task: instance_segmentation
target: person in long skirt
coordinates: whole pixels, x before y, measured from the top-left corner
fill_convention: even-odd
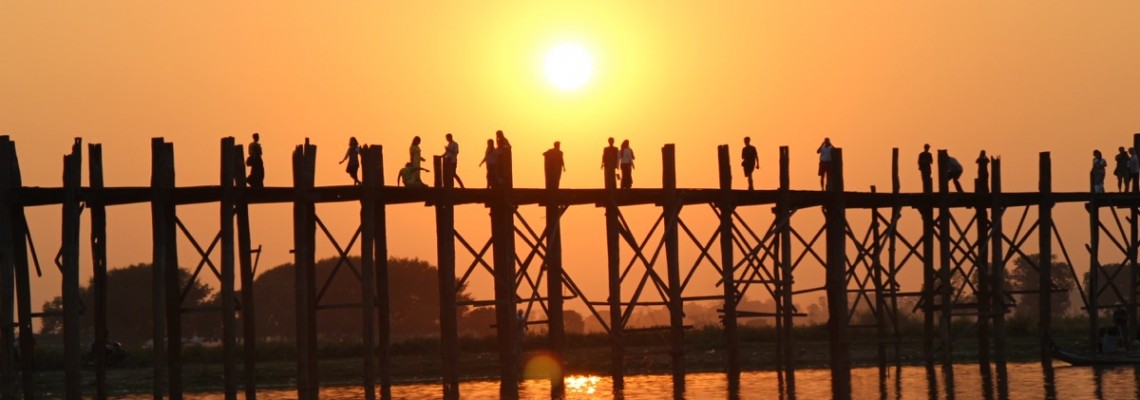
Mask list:
[[[360,181],[358,177],[358,171],[360,166],[359,157],[361,151],[357,139],[354,137],[350,137],[348,148],[344,157],[338,164],[344,164],[347,160],[348,164],[346,171],[353,180],[353,185],[359,185]]]

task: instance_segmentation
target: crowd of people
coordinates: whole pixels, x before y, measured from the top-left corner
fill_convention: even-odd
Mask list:
[[[632,188],[635,156],[628,139],[622,141],[620,147],[615,146],[615,138],[609,137],[607,146],[603,148],[601,167],[606,174],[605,185],[607,189],[621,188],[626,189]],[[511,144],[500,129],[492,139],[488,139],[484,156],[478,165],[486,167],[486,188],[502,187],[512,182],[511,171]],[[1121,192],[1140,191],[1140,157],[1135,149],[1122,147],[1114,158],[1113,174],[1117,179],[1117,190]],[[409,187],[426,187],[420,172],[431,172],[421,165],[425,160],[420,147],[421,137],[415,136],[409,148],[409,159],[397,175],[397,185]],[[459,145],[451,133],[447,133],[441,156],[443,186],[465,188],[463,180],[457,173]],[[552,147],[543,153],[546,188],[559,189],[561,175],[566,169],[560,142],[555,141]],[[252,188],[263,187],[265,174],[259,133],[253,133],[245,164],[250,168],[246,184]],[[760,169],[759,155],[749,136],[744,138],[741,153],[741,165],[748,184],[748,190],[754,190],[753,174]],[[827,189],[829,175],[831,171],[834,147],[829,138],[824,138],[816,151],[818,155],[818,173],[821,191]],[[346,171],[355,186],[361,183],[359,175],[361,147],[356,137],[350,137],[347,150],[339,164],[347,164]],[[923,192],[933,192],[933,166],[935,159],[928,143],[918,155],[918,168],[921,177]],[[1108,163],[1099,150],[1094,150],[1090,178],[1092,192],[1103,193]],[[957,192],[964,192],[959,179],[965,171],[960,161],[947,153],[945,169],[947,178]],[[995,158],[988,156],[983,149],[975,161],[978,166],[978,186],[988,192],[989,176],[989,165]]]

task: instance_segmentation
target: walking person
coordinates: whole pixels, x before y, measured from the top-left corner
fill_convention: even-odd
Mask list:
[[[1129,177],[1128,187],[1131,192],[1140,192],[1140,186],[1137,185],[1140,183],[1140,155],[1137,154],[1135,148],[1129,148],[1128,151],[1130,156],[1128,161]]]
[[[358,171],[360,166],[359,157],[361,150],[357,140],[355,137],[350,137],[348,148],[344,157],[338,164],[342,164],[348,161],[348,165],[346,171],[353,180],[353,185],[359,185],[360,181],[358,177]]]
[[[960,184],[959,179],[963,172],[963,168],[958,160],[947,153],[947,178],[953,182],[958,193],[962,193],[963,190]]]
[[[1118,153],[1114,158],[1115,162],[1114,174],[1117,179],[1118,192],[1125,192],[1129,191],[1129,184],[1128,186],[1130,172],[1128,166],[1129,158],[1130,158],[1127,152],[1123,146],[1120,146]]]
[[[922,178],[923,192],[925,193],[933,191],[932,174],[933,156],[930,150],[930,144],[924,144],[924,150],[919,154],[918,163],[919,170]]]
[[[634,154],[629,144],[629,139],[623,141],[620,150],[621,184],[622,189],[628,189],[632,187],[632,170],[634,167]]]
[[[1092,168],[1090,172],[1091,177],[1092,193],[1104,193],[1104,181],[1106,173],[1107,161],[1102,157],[1102,153],[1098,150],[1094,150],[1093,153]]]
[[[750,144],[750,137],[744,137],[744,146],[742,150],[742,155],[741,155],[744,174],[747,178],[748,182],[748,190],[754,190],[753,181],[753,172],[759,169],[758,160],[758,156],[756,148]]]
[[[495,143],[493,139],[488,139],[484,157],[479,164],[479,166],[486,165],[486,185],[487,189],[497,186],[497,151],[495,147]]]
[[[822,143],[817,150],[819,157],[819,167],[818,174],[820,177],[821,190],[825,190],[828,177],[831,168],[832,154],[833,147],[829,139],[826,136]]]
[[[544,159],[544,166],[546,181],[546,189],[555,189],[559,188],[561,175],[566,169],[564,163],[563,154],[560,148],[560,142],[556,140],[553,144],[553,148],[549,149],[543,153]]]
[[[422,157],[420,146],[421,140],[420,136],[415,136],[409,149],[410,161],[411,166],[414,173],[414,181],[423,184],[420,174],[420,170],[426,171],[426,169],[422,168],[422,162],[427,160]],[[407,180],[404,181],[407,185]]]
[[[465,187],[461,179],[456,172],[457,166],[457,156],[459,152],[459,148],[458,143],[454,141],[451,133],[447,133],[445,137],[447,144],[442,158],[444,170],[443,173],[444,187],[453,187],[453,181],[458,182],[460,189]]]
[[[978,165],[978,170],[977,187],[984,193],[989,193],[989,168],[990,160],[987,156],[985,150],[981,150],[978,159],[975,161]]]
[[[495,139],[496,147],[497,166],[496,167],[497,183],[502,185],[513,186],[513,170],[511,152],[511,145],[509,141],[505,136],[502,130],[497,130]]]
[[[249,188],[260,188],[264,186],[264,178],[265,174],[262,156],[262,149],[259,140],[259,133],[252,133],[253,142],[250,143],[248,149],[248,157],[245,164],[250,167],[250,171],[246,181]]]
[[[608,140],[608,146],[603,149],[602,161],[601,166],[604,172],[605,189],[614,189],[616,185],[616,179],[609,179],[613,177],[618,167],[619,161],[619,153],[618,148],[614,146],[614,138],[610,137]]]

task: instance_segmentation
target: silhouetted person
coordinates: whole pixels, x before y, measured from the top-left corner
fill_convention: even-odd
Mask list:
[[[978,159],[975,161],[978,165],[978,186],[982,192],[989,193],[989,168],[990,160],[987,156],[985,150],[981,150]]]
[[[924,150],[919,154],[918,163],[919,170],[922,178],[923,192],[933,192],[932,173],[933,156],[930,150],[930,144],[924,144]]]
[[[499,183],[503,185],[513,182],[512,169],[511,145],[509,141],[505,136],[502,130],[496,130],[496,156],[498,159],[496,171]]]
[[[486,187],[491,188],[497,186],[497,167],[498,163],[497,156],[497,151],[495,147],[495,143],[493,139],[488,139],[484,157],[479,164],[479,166],[486,165]]]
[[[748,190],[754,190],[753,181],[753,172],[759,169],[758,160],[758,156],[756,148],[750,144],[750,137],[744,137],[744,146],[742,150],[742,155],[741,155],[744,174],[747,178],[748,182]]]
[[[415,171],[417,181],[422,183],[422,181],[419,177],[419,171],[422,170],[422,162],[427,160],[422,157],[422,153],[420,147],[421,139],[419,136],[415,136],[412,141],[410,148],[409,147],[410,162]]]
[[[619,154],[621,173],[621,187],[624,189],[628,189],[632,187],[632,170],[634,167],[634,154],[629,144],[629,140],[623,140]]]
[[[1102,157],[1102,153],[1098,150],[1094,150],[1093,153],[1092,167],[1090,173],[1091,177],[1092,193],[1104,193],[1104,181],[1106,173],[1107,161]]]
[[[833,147],[829,139],[825,137],[817,152],[819,155],[819,167],[818,174],[820,177],[821,190],[825,190],[828,176],[830,172],[832,157],[832,153]]]
[[[348,161],[346,171],[353,180],[354,185],[360,184],[360,180],[358,178],[358,171],[360,166],[359,157],[361,150],[357,140],[355,137],[350,137],[348,148],[344,157],[338,164],[342,164],[346,161]]]
[[[1128,166],[1129,160],[1130,158],[1127,152],[1123,146],[1120,146],[1118,154],[1114,157],[1115,163],[1114,174],[1117,179],[1118,192],[1125,192],[1129,191],[1129,178],[1130,174]]]
[[[410,188],[427,187],[420,179],[420,171],[429,172],[429,170],[422,168],[417,169],[409,161],[399,172],[397,179],[397,186],[402,185]]]
[[[254,141],[249,144],[248,151],[248,157],[245,164],[250,167],[250,171],[246,181],[247,185],[252,188],[260,188],[264,186],[264,178],[265,174],[262,156],[262,149],[259,140],[259,133],[253,133],[252,137]]]
[[[457,156],[459,152],[459,147],[458,143],[454,141],[451,132],[444,135],[447,142],[444,149],[445,150],[442,158],[444,170],[443,172],[444,184],[445,187],[453,187],[452,179],[459,184],[460,188],[464,188],[464,184],[456,172],[457,166]]]
[[[614,138],[610,137],[608,140],[608,146],[604,148],[602,158],[601,168],[604,170],[604,180],[606,189],[614,189],[616,184],[616,179],[609,179],[613,177],[618,166],[619,153],[618,148],[614,146]]]
[[[560,149],[560,142],[555,141],[552,148],[543,153],[544,159],[544,167],[546,179],[546,187],[549,189],[557,189],[560,185],[560,178],[565,169],[563,153]]]
[[[951,156],[947,155],[947,178],[953,182],[957,192],[961,193],[963,190],[960,184],[959,179],[963,172],[963,168],[957,159]]]
[[[1129,156],[1130,155],[1128,164],[1129,170],[1129,183],[1130,191],[1135,192],[1140,191],[1140,186],[1137,184],[1140,183],[1140,155],[1137,154],[1135,148],[1128,148]]]

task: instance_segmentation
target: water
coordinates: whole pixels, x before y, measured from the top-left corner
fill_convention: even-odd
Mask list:
[[[1006,379],[1000,379],[998,370],[985,371],[977,364],[955,365],[951,371],[936,367],[930,370],[921,366],[908,366],[890,370],[890,376],[880,380],[877,367],[852,369],[852,399],[1127,399],[1140,398],[1140,367],[1093,368],[1056,365],[1051,371],[1043,369],[1040,363],[1007,364]],[[695,373],[687,376],[684,399],[824,399],[831,397],[830,371],[825,369],[797,370],[794,394],[781,386],[777,374],[771,371],[742,373],[739,392],[730,393],[723,373]],[[670,375],[626,376],[624,391],[615,395],[609,377],[579,376],[567,377],[567,399],[580,400],[623,398],[627,400],[672,398],[672,380]],[[442,396],[439,383],[398,385],[393,387],[393,397],[399,399],[436,399]],[[462,399],[497,399],[499,387],[497,380],[462,382],[460,391]],[[544,380],[526,380],[520,388],[520,397],[524,399],[550,399],[549,382]],[[320,393],[321,399],[361,399],[364,391],[358,387],[323,387]],[[291,389],[259,390],[258,399],[296,399],[296,391]],[[186,395],[191,400],[220,398],[220,393]],[[123,399],[146,399],[150,395],[135,395]]]

